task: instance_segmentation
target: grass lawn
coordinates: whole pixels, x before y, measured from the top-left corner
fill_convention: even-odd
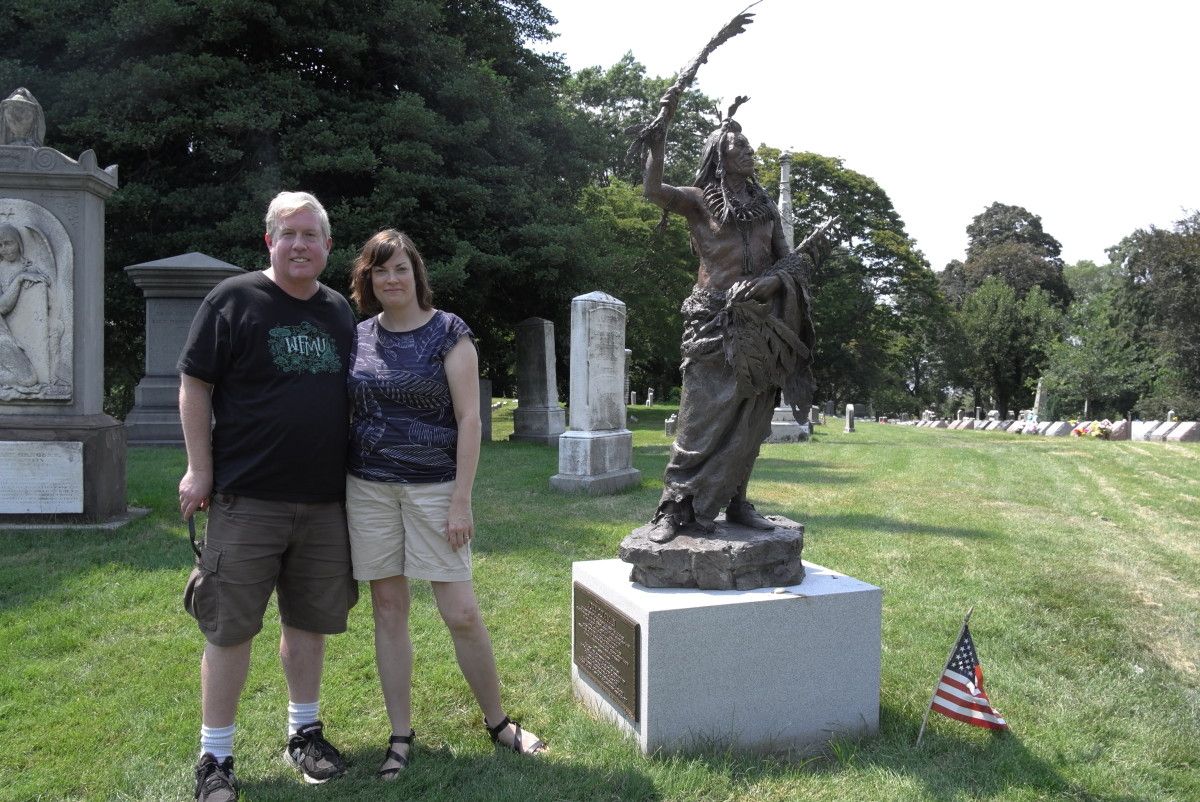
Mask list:
[[[375,675],[369,602],[365,591],[347,634],[330,639],[321,707],[327,730],[351,763],[348,777],[326,786],[306,788],[281,760],[287,697],[276,653],[278,626],[273,609],[258,640],[239,716],[237,759],[245,800],[423,799],[544,800],[1200,799],[1200,446],[1015,436],[863,424],[847,435],[838,423],[818,428],[814,443],[764,446],[750,490],[757,507],[807,524],[805,557],[884,588],[881,734],[873,740],[839,742],[819,758],[753,757],[718,752],[645,758],[613,726],[591,718],[572,698],[569,678],[571,562],[614,557],[619,540],[648,517],[657,501],[668,444],[661,422],[673,407],[635,408],[635,463],[644,472],[641,487],[610,498],[564,497],[547,486],[557,464],[555,449],[501,441],[512,429],[510,405],[496,412],[494,442],[485,445],[476,493],[476,585],[495,644],[508,709],[552,745],[545,760],[494,755],[425,584],[413,598],[414,709],[418,741],[413,764],[398,783],[383,786],[372,780],[389,731]],[[0,799],[190,799],[198,731],[198,661],[204,641],[179,601],[193,559],[174,502],[184,458],[180,449],[132,449],[129,461],[129,503],[153,510],[149,516],[113,533],[0,532]],[[929,693],[967,608],[975,605],[972,627],[993,700],[1013,729],[1001,736],[932,715],[921,750],[912,748]]]

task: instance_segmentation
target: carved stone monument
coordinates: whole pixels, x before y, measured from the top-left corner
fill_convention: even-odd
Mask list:
[[[790,170],[792,159],[791,154],[784,152],[779,158],[780,174],[779,197],[779,211],[785,240],[789,249],[794,248],[794,228],[795,220],[792,203],[791,182]]]
[[[95,154],[88,149],[76,161],[44,145],[45,125],[41,107],[27,89],[17,89],[0,104],[0,453],[0,523],[86,523],[110,521],[125,515],[125,433],[122,423],[103,413],[104,205],[117,186],[117,166],[99,169]]]
[[[845,424],[844,433],[853,433],[855,430],[855,406],[848,403],[845,408]]]
[[[177,363],[196,311],[206,294],[225,278],[244,272],[241,268],[200,253],[195,252],[125,267],[125,272],[143,293],[146,301],[145,348],[145,374],[135,390],[135,404],[124,422],[128,441],[131,445],[183,445],[184,441],[178,406],[180,382]]]
[[[622,397],[625,351],[624,347],[626,308],[623,302],[601,291],[573,298],[571,308],[570,405],[570,429],[559,436],[559,472],[550,478],[550,486],[559,490],[603,494],[617,492],[640,482],[640,471],[632,467],[632,434],[626,427],[626,407]]]
[[[517,365],[518,407],[514,413],[514,433],[510,436],[510,440],[532,442],[550,445],[558,444],[559,436],[566,430],[566,413],[559,404],[556,378],[554,328],[552,321],[537,318],[530,318],[517,324]]]
[[[492,392],[492,380],[480,376],[479,381],[479,395],[481,426],[481,442],[490,442],[492,438],[493,423]]]

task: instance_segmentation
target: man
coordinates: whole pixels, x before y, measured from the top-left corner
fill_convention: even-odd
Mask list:
[[[178,364],[181,375],[180,407],[189,467],[179,485],[180,511],[187,520],[199,509],[209,513],[205,545],[185,592],[185,604],[207,639],[201,664],[202,720],[195,797],[202,802],[225,802],[238,798],[232,757],[237,705],[248,673],[252,639],[260,630],[271,591],[277,591],[281,622],[280,654],[289,692],[287,758],[308,783],[321,783],[345,772],[342,756],[325,740],[318,712],[325,635],[345,631],[348,612],[357,599],[357,586],[352,579],[343,504],[348,415],[344,380],[356,322],[346,299],[318,282],[332,244],[327,212],[312,194],[285,191],[272,200],[266,215],[265,241],[270,257],[270,267],[227,279],[210,292],[198,310]]]
[[[693,187],[673,187],[662,183],[666,125],[648,137],[643,195],[667,212],[682,214],[688,222],[693,250],[700,258],[696,286],[681,308],[686,322],[682,345],[683,390],[675,440],[664,476],[664,491],[648,537],[663,544],[685,530],[699,535],[714,532],[717,513],[724,505],[728,522],[760,529],[774,528],[746,499],[747,485],[760,445],[769,432],[777,393],[781,387],[793,409],[807,409],[813,388],[810,359],[814,338],[809,312],[807,273],[812,262],[809,254],[789,254],[777,209],[754,177],[754,150],[733,118],[737,103],[719,129],[709,135]],[[671,92],[663,100],[664,109],[672,108]]]

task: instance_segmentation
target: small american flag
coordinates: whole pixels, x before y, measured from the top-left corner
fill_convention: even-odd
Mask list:
[[[992,706],[983,686],[983,673],[968,627],[964,624],[960,637],[941,676],[933,698],[931,708],[947,717],[981,727],[998,730],[1008,729],[1008,724]]]

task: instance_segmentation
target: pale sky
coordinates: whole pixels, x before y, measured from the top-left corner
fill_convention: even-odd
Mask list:
[[[695,86],[726,107],[738,93],[752,98],[736,115],[752,143],[843,158],[845,166],[873,178],[882,186],[935,271],[965,254],[967,224],[993,201],[1022,206],[1041,217],[1044,229],[1062,243],[1064,260],[1106,262],[1105,249],[1136,229],[1152,224],[1165,228],[1200,206],[1200,3],[1181,0],[1030,1],[763,0],[748,30],[720,47],[700,69]],[[564,54],[569,67],[610,66],[630,50],[651,75],[673,76],[748,0],[541,0],[559,21],[549,50]]]

